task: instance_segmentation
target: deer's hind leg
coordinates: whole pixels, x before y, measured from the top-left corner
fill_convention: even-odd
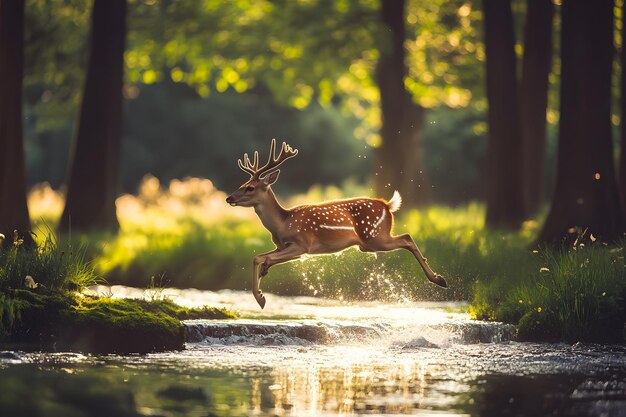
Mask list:
[[[409,234],[405,234],[398,236],[391,236],[390,230],[385,233],[381,229],[381,233],[368,239],[363,239],[359,249],[366,252],[388,251],[398,249],[405,249],[410,251],[418,261],[428,280],[442,287],[447,288],[447,282],[442,276],[432,271],[428,264],[426,259],[422,254]]]

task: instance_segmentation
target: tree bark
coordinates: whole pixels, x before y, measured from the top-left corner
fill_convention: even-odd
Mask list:
[[[605,241],[612,241],[622,236],[624,227],[615,177],[610,117],[611,93],[611,76],[613,53],[613,0],[597,0],[592,3],[573,1],[564,1],[562,7],[562,30],[561,49],[562,53],[561,114],[558,145],[556,183],[551,208],[539,238],[540,241],[558,242],[569,236],[566,242],[577,237],[580,231],[587,230],[587,236],[593,235]]]
[[[620,149],[619,174],[619,185],[621,197],[621,204],[623,212],[623,218],[626,223],[626,44],[623,43],[626,38],[626,18],[623,14],[626,8],[622,8],[622,28],[621,32],[622,36],[622,46],[620,58],[621,67],[620,92],[620,118],[621,122]]]
[[[420,155],[421,134],[424,120],[424,108],[414,103],[404,84],[406,73],[404,41],[406,37],[404,18],[405,0],[381,0],[381,18],[384,30],[384,38],[389,42],[381,48],[377,71],[377,82],[380,90],[382,119],[381,134],[382,143],[375,151],[375,186],[377,195],[381,197],[389,197],[396,188],[401,193],[405,207],[415,207],[427,204],[430,200],[430,185],[422,167]]]
[[[30,230],[29,216],[26,199],[26,188],[22,117],[22,91],[24,60],[24,2],[20,0],[0,0],[0,233],[5,234],[7,238],[12,239],[13,231],[17,230],[23,234]]]
[[[554,11],[554,7],[551,0],[527,0],[528,5],[524,35],[524,51],[522,68],[521,95],[521,113],[523,145],[523,169],[524,201],[527,215],[533,215],[538,212],[544,200],[544,168],[546,141],[546,113],[548,97],[548,79],[552,62],[552,23]]]
[[[60,226],[62,230],[87,230],[92,229],[117,230],[119,226],[116,215],[115,202],[118,184],[119,158],[121,141],[123,69],[123,57],[125,46],[126,24],[126,0],[95,0],[92,12],[90,51],[85,87],[78,124],[73,142],[70,166],[67,183],[68,187],[66,203]]]
[[[486,53],[486,67],[487,95],[489,106],[488,114],[489,134],[487,154],[487,209],[486,224],[496,227],[518,227],[524,218],[524,211],[522,172],[522,138],[519,121],[517,87],[516,60],[514,49],[514,28],[510,0],[484,0],[484,33]]]

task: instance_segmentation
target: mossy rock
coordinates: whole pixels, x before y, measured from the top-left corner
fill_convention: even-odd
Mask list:
[[[137,299],[115,299],[51,293],[46,294],[23,290],[14,290],[3,294],[14,309],[12,322],[2,322],[4,332],[3,343],[13,348],[36,350],[67,350],[97,353],[142,353],[183,349],[185,340],[184,326],[180,319],[197,318],[234,318],[234,314],[226,310],[209,308],[191,309],[179,306],[168,300],[149,301]]]
[[[169,350],[181,350],[184,346],[184,326],[176,317],[160,311],[151,311],[142,305],[141,300],[123,299],[97,299],[85,298],[80,300],[68,311],[62,313],[67,324],[59,327],[59,340],[58,344],[61,349],[68,349],[93,352],[135,352],[142,353]]]

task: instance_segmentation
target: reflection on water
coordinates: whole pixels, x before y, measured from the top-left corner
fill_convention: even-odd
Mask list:
[[[427,415],[514,416],[626,416],[626,348],[622,346],[526,344],[509,341],[506,328],[490,324],[472,323],[465,315],[425,305],[347,305],[325,300],[273,297],[274,303],[281,312],[269,318],[253,319],[255,310],[240,309],[247,318],[234,322],[192,322],[189,326],[198,332],[185,351],[139,356],[88,356],[68,353],[40,354],[9,352],[0,355],[0,416],[247,416]],[[248,294],[229,293],[225,294],[206,293],[206,298],[223,299],[245,307]],[[199,291],[187,300],[202,298]],[[286,318],[288,310],[296,312]],[[500,343],[480,343],[486,340]]]

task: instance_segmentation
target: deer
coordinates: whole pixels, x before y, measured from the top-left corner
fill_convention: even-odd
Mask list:
[[[307,254],[314,255],[335,253],[356,245],[362,252],[376,252],[403,249],[410,251],[415,257],[429,281],[443,288],[449,287],[444,277],[432,271],[424,257],[409,234],[394,236],[391,233],[394,221],[393,213],[400,208],[402,201],[400,194],[396,190],[390,200],[363,197],[329,201],[313,204],[302,205],[286,209],[279,203],[271,187],[278,179],[280,172],[279,167],[282,163],[298,154],[298,150],[283,142],[278,156],[276,156],[276,139],[271,140],[268,163],[259,168],[259,153],[255,150],[252,162],[246,152],[238,161],[238,165],[241,170],[250,175],[250,179],[227,197],[226,202],[232,206],[253,207],[262,224],[270,233],[276,248],[272,251],[254,256],[253,264],[252,292],[261,309],[265,308],[266,300],[260,288],[260,279],[267,275],[270,268],[275,265],[295,260]]]

